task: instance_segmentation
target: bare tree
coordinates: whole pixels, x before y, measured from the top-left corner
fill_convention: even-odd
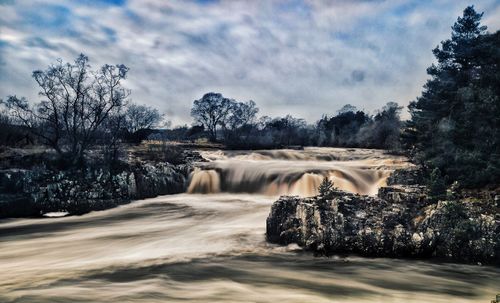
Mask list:
[[[191,115],[195,120],[203,125],[209,132],[210,140],[215,142],[217,139],[217,127],[227,125],[230,115],[235,103],[235,101],[231,99],[225,98],[219,93],[215,93],[211,92],[206,94],[201,99],[193,101],[193,106],[191,110]]]
[[[246,125],[254,122],[259,109],[254,101],[251,100],[246,102],[237,102],[233,105],[230,116],[228,120],[229,128],[233,130],[240,128]]]
[[[31,106],[26,99],[12,96],[7,99],[6,104],[12,117],[29,128],[33,133],[41,138],[63,158],[70,160],[74,164],[82,160],[87,150],[98,142],[98,135],[112,131],[104,126],[111,115],[120,115],[130,92],[121,86],[121,81],[126,78],[129,69],[123,65],[105,65],[96,71],[91,71],[88,57],[82,54],[72,63],[63,63],[61,59],[44,71],[38,70],[33,72],[33,77],[41,89],[39,94],[45,99]]]
[[[128,132],[133,133],[143,129],[151,129],[159,124],[163,117],[158,110],[148,106],[142,105],[138,105],[134,103],[130,103],[126,108],[125,117],[125,126]]]

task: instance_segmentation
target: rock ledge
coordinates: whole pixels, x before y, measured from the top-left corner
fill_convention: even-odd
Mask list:
[[[413,184],[393,184],[393,185],[381,188],[377,197],[363,196],[337,191],[333,192],[330,198],[326,199],[318,197],[304,198],[283,196],[273,204],[268,218],[266,235],[269,242],[285,245],[295,243],[308,250],[324,255],[353,253],[371,257],[437,258],[452,261],[500,265],[500,220],[499,209],[494,200],[465,199],[434,202],[428,201],[424,187]],[[396,172],[401,175],[409,174]]]

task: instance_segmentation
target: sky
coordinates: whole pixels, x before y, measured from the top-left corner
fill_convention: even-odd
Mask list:
[[[72,62],[81,52],[87,55],[93,68],[106,64],[124,64],[131,69],[123,86],[132,90],[131,101],[159,108],[174,125],[191,124],[190,111],[193,100],[201,98],[205,92],[217,92],[240,101],[254,100],[260,108],[260,115],[279,116],[290,114],[314,122],[324,114],[333,114],[346,103],[373,113],[391,100],[405,106],[419,95],[427,78],[426,69],[434,60],[431,50],[441,41],[450,37],[451,26],[467,5],[474,5],[477,11],[484,12],[483,22],[491,32],[500,29],[500,0],[467,1],[455,0],[422,1],[380,0],[351,1],[345,0],[320,1],[304,0],[249,1],[226,0],[170,1],[148,0],[44,0],[0,0],[0,99],[10,95],[24,96],[32,102],[40,102],[39,90],[31,74],[33,70],[44,69],[59,58]]]

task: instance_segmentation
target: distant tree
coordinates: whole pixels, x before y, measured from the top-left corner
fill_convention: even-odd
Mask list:
[[[244,126],[245,125],[253,123],[259,110],[254,101],[251,100],[246,102],[236,102],[233,104],[228,122],[229,127],[231,130],[235,130]]]
[[[198,123],[202,124],[209,133],[210,140],[214,142],[217,140],[217,127],[227,125],[229,121],[228,120],[235,103],[235,101],[224,97],[219,93],[211,93],[213,92],[205,94],[201,99],[193,101],[193,106],[191,110],[191,115]]]
[[[34,134],[39,137],[59,154],[61,158],[67,159],[73,164],[81,162],[87,150],[98,142],[101,134],[111,131],[105,125],[110,117],[122,111],[130,92],[121,86],[121,81],[126,78],[129,69],[123,65],[105,65],[95,72],[90,70],[88,57],[82,54],[72,63],[64,63],[60,60],[45,71],[39,70],[33,72],[33,77],[41,89],[40,94],[44,98],[41,102],[31,105],[26,99],[13,96],[8,97],[5,104],[11,117],[28,128]]]
[[[411,118],[403,134],[404,144],[415,160],[431,168],[438,168],[449,177],[449,182],[458,181],[464,186],[471,187],[497,183],[500,179],[500,64],[500,31],[490,35],[480,23],[483,14],[475,11],[473,6],[468,6],[452,28],[451,39],[446,40],[433,50],[438,63],[430,66],[426,71],[431,77],[427,82],[421,95],[417,100],[410,103],[409,107]]]
[[[33,137],[29,133],[25,127],[21,125],[17,125],[9,115],[8,111],[4,108],[4,101],[0,98],[0,146],[20,146],[34,143]]]
[[[163,115],[159,113],[157,109],[144,105],[140,105],[133,103],[131,103],[126,106],[126,110],[124,115],[125,119],[124,124],[125,127],[129,133],[134,133],[142,129],[150,129],[155,127],[162,121]]]
[[[228,120],[228,124],[223,126],[225,142],[226,146],[230,148],[246,148],[251,147],[248,138],[257,131],[256,116],[259,110],[254,101],[251,100],[246,102],[234,102]]]
[[[190,127],[187,125],[183,125],[181,126],[177,126],[173,128],[163,129],[156,131],[150,136],[153,140],[166,141],[183,141],[185,140],[193,142],[196,139],[201,138],[204,134],[204,129],[203,125],[194,125]]]
[[[8,113],[5,108],[3,108],[4,101],[2,100],[4,99],[0,99],[0,124],[3,125],[7,125],[11,124],[11,122]]]
[[[351,113],[355,113],[359,110],[356,107],[350,104],[346,104],[337,112],[339,115],[351,112]]]
[[[401,106],[394,102],[389,102],[374,116],[373,122],[370,126],[370,132],[369,136],[370,140],[370,144],[372,147],[395,150],[395,149],[399,149],[400,131],[401,133],[402,123],[400,119]]]
[[[357,146],[358,142],[356,142],[356,136],[362,126],[370,121],[370,117],[363,112],[357,110],[354,106],[347,104],[340,109],[337,115],[332,117],[324,116],[315,124],[320,133],[322,145],[339,146]]]
[[[269,116],[265,115],[260,117],[257,122],[257,126],[259,130],[264,130],[272,121],[274,119]]]
[[[202,125],[195,125],[191,127],[187,130],[186,136],[189,138],[192,138],[198,136],[198,135],[203,133],[204,131],[204,126]]]
[[[265,131],[271,132],[271,136],[273,137],[273,142],[279,146],[303,145],[302,137],[300,133],[304,130],[306,126],[306,122],[302,119],[294,117],[290,115],[286,115],[285,117],[278,117],[268,121],[265,127]]]
[[[128,103],[122,116],[120,131],[123,130],[123,139],[130,143],[140,144],[141,142],[149,137],[157,131],[152,128],[158,127],[164,116],[160,114],[158,110],[148,106],[142,105],[138,105],[134,103]]]

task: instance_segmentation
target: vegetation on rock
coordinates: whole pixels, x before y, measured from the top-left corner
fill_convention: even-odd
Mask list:
[[[266,234],[268,241],[285,245],[293,243],[319,254],[325,255],[352,253],[373,257],[403,257],[424,258],[432,257],[446,260],[475,263],[480,262],[484,264],[500,264],[500,225],[498,219],[498,207],[492,204],[493,195],[473,202],[466,200],[443,200],[436,203],[428,198],[426,187],[415,184],[395,184],[380,189],[377,197],[356,195],[336,190],[332,190],[328,200],[321,196],[309,198],[282,197],[273,204],[267,222]]]

